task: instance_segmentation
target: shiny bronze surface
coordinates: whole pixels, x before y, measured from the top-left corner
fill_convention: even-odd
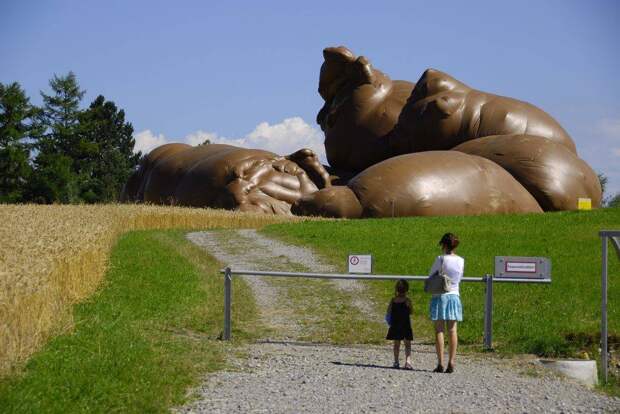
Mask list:
[[[507,213],[535,213],[543,211],[532,195],[505,170],[495,163],[484,158],[453,151],[431,151],[394,157],[370,167],[353,178],[348,185],[356,195],[363,208],[363,217],[472,215]]]
[[[123,195],[123,200],[161,204],[234,209],[279,214],[290,214],[290,206],[302,196],[316,192],[318,188],[309,177],[304,169],[311,171],[313,176],[318,180],[327,178],[327,173],[311,150],[301,150],[292,155],[304,165],[303,168],[289,159],[267,151],[241,148],[227,145],[211,144],[194,147],[183,144],[168,144],[157,148],[147,155],[134,175],[130,179]]]
[[[304,196],[299,199],[292,208],[292,212],[297,215],[321,216],[339,218],[358,218],[362,216],[363,210],[362,206],[353,192],[348,186],[332,186]]]
[[[473,89],[441,71],[428,68],[417,83],[407,103],[402,110],[396,127],[389,139],[392,154],[396,154],[434,150],[448,150],[468,140],[489,136],[524,134],[542,137],[564,146],[572,153],[576,153],[574,142],[563,128],[547,113],[531,104],[511,98],[491,94]]]
[[[120,200],[211,207],[281,214],[315,215],[344,218],[522,213],[577,209],[578,198],[591,198],[593,207],[600,207],[602,193],[597,175],[577,154],[574,143],[568,134],[549,114],[529,103],[476,90],[438,70],[427,69],[416,84],[405,81],[394,81],[371,65],[368,59],[341,46],[324,49],[318,91],[325,102],[316,118],[325,134],[325,148],[330,167],[325,167],[310,149],[302,149],[285,157],[267,151],[214,144],[192,147],[185,144],[168,144],[155,149],[142,160],[140,167],[126,183]]]
[[[548,139],[527,135],[506,135],[502,136],[490,136],[468,141],[454,148],[454,150],[484,157],[493,161],[510,173],[518,181],[533,195],[545,211],[577,210],[578,198],[591,198],[593,207],[600,207],[601,199],[601,190],[600,183],[596,174],[589,166],[566,147]]]
[[[413,90],[414,84],[406,81],[392,81],[389,77],[373,67],[364,56],[357,57],[347,48],[340,46],[323,50],[324,62],[321,67],[319,83],[319,93],[326,102],[317,115],[317,122],[325,133],[325,146],[328,161],[331,167],[340,170],[359,172],[368,167],[391,156],[386,137],[395,126],[402,109]]]

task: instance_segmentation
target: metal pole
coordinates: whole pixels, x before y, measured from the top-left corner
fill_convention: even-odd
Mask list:
[[[232,294],[232,276],[230,267],[225,268],[224,288],[225,292],[224,315],[224,325],[223,340],[231,340],[231,316]]]
[[[488,350],[492,350],[492,323],[493,301],[493,275],[486,275],[485,278],[486,286],[485,303],[484,326],[484,349]]]
[[[601,328],[601,363],[603,371],[603,379],[604,383],[607,383],[608,377],[608,344],[607,321],[607,293],[608,259],[608,253],[607,249],[608,245],[608,236],[602,236],[602,298],[601,309],[602,313]]]

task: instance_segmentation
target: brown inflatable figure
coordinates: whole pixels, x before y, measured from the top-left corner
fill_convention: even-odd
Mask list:
[[[267,151],[241,148],[227,145],[211,144],[194,147],[184,144],[167,144],[154,149],[143,159],[139,168],[129,180],[124,189],[121,199],[125,201],[232,209],[277,214],[290,214],[291,205],[301,197],[315,192],[319,189],[329,185],[329,176],[312,150],[302,149],[287,157],[283,157]]]
[[[385,139],[395,126],[403,108],[414,87],[414,83],[398,80],[392,81],[388,76],[373,68],[364,56],[357,57],[347,48],[341,46],[324,49],[323,53],[325,60],[321,68],[318,92],[326,102],[317,115],[317,122],[325,133],[325,145],[327,158],[331,167],[337,171],[360,171],[391,156],[388,144]]]
[[[539,205],[531,194],[505,170],[495,163],[482,157],[469,155],[455,151],[430,151],[421,153],[409,154],[394,157],[370,167],[350,180],[347,186],[336,186],[302,197],[292,209],[295,213],[354,218],[364,217],[468,215],[508,213],[537,213],[542,211]]]
[[[601,191],[599,179],[592,169],[565,146],[554,141],[536,136],[526,135],[504,135],[500,136],[490,136],[469,141],[457,146],[453,150],[484,157],[495,162],[507,171],[531,193],[545,211],[575,210],[578,203],[578,198],[590,198],[593,206],[600,206],[601,200]]]
[[[451,149],[465,141],[488,136],[523,134],[542,137],[564,146],[572,152],[576,153],[574,142],[563,128],[549,115],[540,109],[528,103],[509,98],[483,92],[473,89],[442,72],[432,69],[427,69],[417,83],[407,103],[402,109],[395,132],[390,137],[390,145],[394,154],[434,150],[442,150]]]
[[[589,197],[594,207],[600,206],[601,190],[596,173],[577,155],[574,143],[566,131],[547,113],[529,103],[476,90],[440,71],[428,69],[417,82],[405,103],[393,89],[386,88],[390,93],[381,93],[382,83],[397,84],[405,91],[403,80],[393,82],[385,75],[371,67],[366,58],[357,57],[345,47],[325,48],[318,90],[326,102],[316,118],[325,133],[325,144],[330,164],[341,178],[359,173],[346,185],[353,193],[337,186],[300,199],[293,211],[330,216],[354,217],[360,210],[364,216],[419,215],[422,211],[385,207],[386,202],[397,199],[392,191],[399,191],[407,197],[418,197],[422,193],[411,191],[411,179],[420,180],[422,171],[417,166],[399,163],[399,171],[394,170],[396,165],[385,161],[402,154],[441,150],[434,158],[437,180],[431,181],[433,166],[425,166],[424,183],[434,182],[445,187],[450,180],[461,182],[463,170],[454,168],[455,155],[444,150],[453,150],[487,158],[509,173],[533,197],[544,211],[577,209],[577,198]],[[455,214],[453,204],[468,200],[465,193],[455,192],[452,199],[434,203],[434,208],[426,209],[434,215]],[[362,191],[354,184],[369,174],[384,178],[375,182],[376,188]],[[462,214],[479,214],[491,212],[482,197],[477,213],[470,209],[463,210]],[[359,199],[346,208],[336,201],[350,199],[354,196]],[[418,162],[418,158],[410,156],[409,161]],[[382,203],[376,204],[377,197],[384,198]],[[531,211],[528,202],[523,211]],[[429,194],[434,192],[426,185]]]
[[[155,149],[143,159],[139,168],[127,182],[122,195],[124,201],[222,208],[281,214],[315,215],[350,218],[369,217],[458,215],[521,213],[577,209],[578,198],[591,198],[593,207],[601,206],[601,188],[597,175],[577,154],[573,141],[564,129],[547,113],[528,103],[475,90],[442,72],[428,68],[417,83],[395,81],[372,67],[364,56],[357,57],[347,48],[341,46],[324,49],[318,90],[325,102],[316,119],[325,133],[325,145],[331,176],[311,150],[303,149],[285,157],[267,151],[214,144],[193,147],[183,144],[168,144]]]

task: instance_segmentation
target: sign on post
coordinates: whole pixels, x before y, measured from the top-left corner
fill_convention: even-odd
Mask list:
[[[372,273],[372,255],[348,255],[348,272],[351,273],[364,274],[368,274]]]
[[[495,256],[495,270],[494,277],[504,279],[540,279],[551,280],[551,264],[549,258],[539,257],[526,257],[504,256]]]

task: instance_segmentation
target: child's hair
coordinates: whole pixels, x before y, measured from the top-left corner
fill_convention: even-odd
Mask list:
[[[400,294],[403,294],[408,292],[409,288],[408,282],[407,281],[403,279],[399,279],[396,283],[395,287],[395,291]]]
[[[457,248],[459,244],[459,240],[455,234],[451,233],[445,233],[442,237],[439,243],[441,245],[446,247],[448,251],[452,251]]]

